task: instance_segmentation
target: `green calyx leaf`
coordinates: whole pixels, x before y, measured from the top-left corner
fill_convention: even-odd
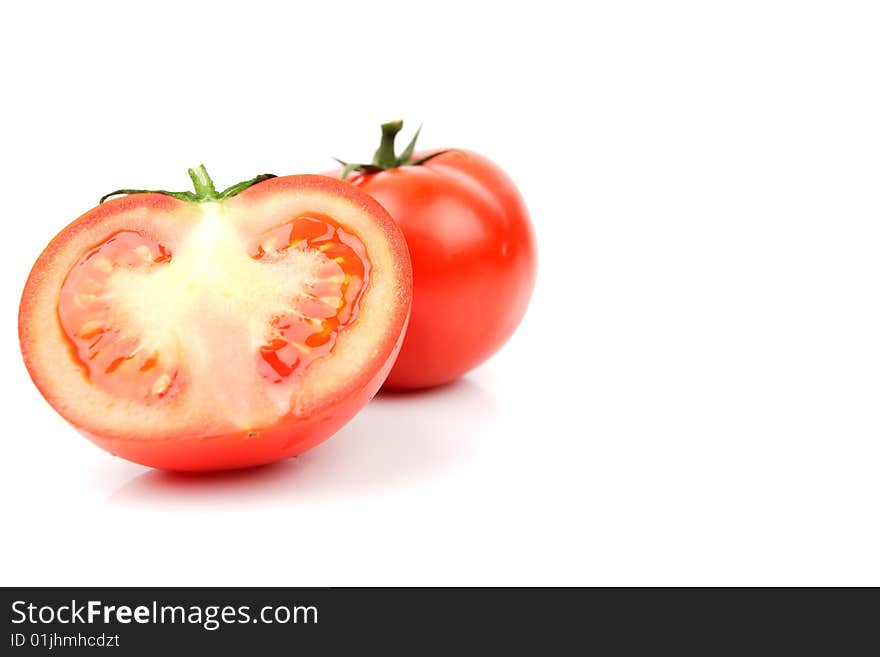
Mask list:
[[[166,195],[180,200],[194,203],[220,201],[231,197],[254,185],[269,179],[277,177],[273,174],[261,174],[249,180],[243,181],[218,192],[204,165],[187,169],[195,191],[174,192],[163,190],[131,189],[119,189],[102,196],[99,201],[99,205],[103,203],[109,198],[118,195],[127,195],[143,193],[156,193]]]
[[[398,120],[381,125],[382,136],[379,148],[375,152],[371,163],[350,163],[334,158],[344,167],[340,178],[344,180],[352,173],[372,174],[405,166],[415,166],[422,165],[435,157],[450,151],[442,150],[418,159],[412,159],[418,137],[422,128],[419,127],[406,147],[398,156],[395,151],[395,141],[397,134],[403,129],[403,121]]]

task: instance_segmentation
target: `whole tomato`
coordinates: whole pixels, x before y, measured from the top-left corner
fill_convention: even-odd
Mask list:
[[[399,121],[382,125],[382,140],[371,164],[344,164],[343,170],[329,173],[341,177],[372,196],[387,210],[404,233],[412,261],[414,286],[411,320],[398,358],[384,387],[407,389],[434,386],[452,381],[486,360],[512,335],[524,314],[534,286],[536,271],[536,244],[528,212],[515,184],[496,164],[474,152],[458,149],[413,153],[418,132],[400,156],[395,153],[394,141],[403,124]]]

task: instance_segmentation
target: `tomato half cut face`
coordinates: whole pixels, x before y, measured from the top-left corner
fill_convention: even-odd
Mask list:
[[[21,347],[31,376],[48,401],[68,420],[105,449],[131,460],[156,467],[186,470],[215,469],[256,465],[295,455],[331,435],[370,399],[387,375],[402,341],[411,299],[410,263],[403,237],[383,209],[368,196],[338,181],[318,176],[292,176],[264,181],[228,199],[196,203],[154,193],[136,194],[102,204],[73,223],[54,239],[33,268],[23,295],[20,317]]]

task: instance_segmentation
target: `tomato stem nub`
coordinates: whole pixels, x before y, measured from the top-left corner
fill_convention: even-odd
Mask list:
[[[381,125],[382,136],[379,148],[376,151],[373,158],[373,164],[385,170],[399,166],[400,164],[395,152],[395,142],[396,136],[402,129],[403,125],[403,121],[400,120],[386,123]]]
[[[185,201],[194,203],[220,201],[236,195],[249,187],[269,179],[277,177],[273,174],[261,174],[251,179],[238,183],[218,192],[204,165],[200,165],[187,170],[194,187],[195,192],[174,192],[163,190],[131,189],[119,189],[105,195],[99,200],[99,204],[104,203],[109,197],[122,194],[127,195],[145,193],[156,193],[165,195]]]
[[[189,176],[193,183],[196,195],[200,201],[217,200],[217,193],[214,184],[207,171],[204,165],[201,164],[197,167],[188,169]]]

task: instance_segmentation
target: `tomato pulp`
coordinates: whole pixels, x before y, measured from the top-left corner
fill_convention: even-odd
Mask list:
[[[332,435],[373,396],[390,370],[405,331],[411,299],[411,269],[403,236],[388,215],[372,198],[344,183],[320,176],[261,177],[217,194],[203,168],[191,170],[197,193],[137,192],[95,207],[62,231],[39,257],[25,287],[18,321],[24,360],[36,385],[57,411],[102,448],[132,461],[156,467],[181,470],[221,469],[256,465],[296,455]]]
[[[370,165],[347,165],[341,174],[354,186],[368,193],[387,209],[405,235],[412,262],[414,284],[412,314],[403,347],[385,385],[394,388],[419,388],[443,384],[459,377],[491,356],[513,333],[526,311],[536,277],[536,246],[528,211],[514,183],[498,166],[477,153],[457,149],[413,154],[415,138],[399,158],[394,151],[394,140],[402,122],[384,124],[382,144]],[[340,170],[328,174],[340,177]]]

